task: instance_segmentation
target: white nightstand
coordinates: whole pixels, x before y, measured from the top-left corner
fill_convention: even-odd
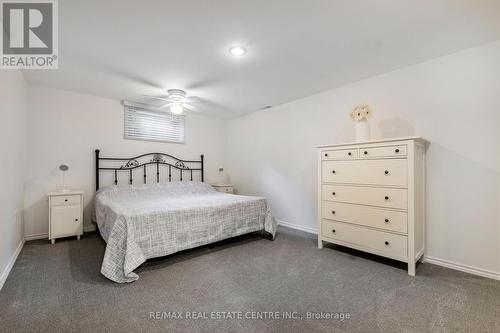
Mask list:
[[[234,189],[232,184],[224,184],[218,183],[220,184],[211,184],[211,185],[216,191],[233,194],[234,193]]]
[[[69,191],[51,192],[47,194],[49,201],[49,238],[54,245],[56,238],[72,236],[77,236],[78,241],[83,233],[83,191],[76,191],[73,190]]]

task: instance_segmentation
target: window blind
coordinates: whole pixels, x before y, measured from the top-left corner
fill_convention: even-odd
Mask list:
[[[181,115],[175,115],[167,111],[158,111],[135,105],[124,103],[125,117],[125,138],[128,139],[167,142],[184,143],[185,137],[185,116]]]

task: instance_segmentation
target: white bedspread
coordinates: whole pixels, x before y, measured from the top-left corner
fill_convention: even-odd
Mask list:
[[[198,182],[173,182],[164,184],[152,184],[136,186],[109,186],[98,191],[95,202],[96,218],[100,232],[107,244],[101,270],[102,274],[113,281],[121,283],[135,281],[139,276],[132,271],[149,258],[162,256],[251,232],[263,230],[275,235],[277,226],[265,198],[226,194],[215,191],[210,185]]]

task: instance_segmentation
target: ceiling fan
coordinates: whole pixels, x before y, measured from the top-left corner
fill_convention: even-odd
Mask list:
[[[189,98],[184,90],[178,89],[169,89],[166,96],[162,97],[147,95],[143,95],[143,96],[154,99],[159,100],[167,102],[159,107],[161,109],[169,107],[171,113],[178,115],[183,113],[184,109],[195,112],[200,112],[197,108],[189,103]]]

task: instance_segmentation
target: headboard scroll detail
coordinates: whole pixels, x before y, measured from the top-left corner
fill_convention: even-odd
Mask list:
[[[118,185],[118,174],[124,172],[128,172],[129,176],[129,184],[133,184],[133,170],[143,167],[143,182],[147,184],[147,174],[148,166],[153,165],[156,170],[156,182],[160,183],[160,168],[167,168],[168,172],[168,181],[170,182],[177,176],[180,181],[186,180],[185,176],[188,174],[188,179],[193,181],[194,177],[198,175],[200,180],[204,182],[204,155],[200,155],[200,160],[184,160],[165,153],[149,153],[129,158],[109,157],[101,157],[99,148],[95,150],[96,166],[96,191],[99,190],[100,182],[100,176],[101,172],[113,172],[114,184]]]

